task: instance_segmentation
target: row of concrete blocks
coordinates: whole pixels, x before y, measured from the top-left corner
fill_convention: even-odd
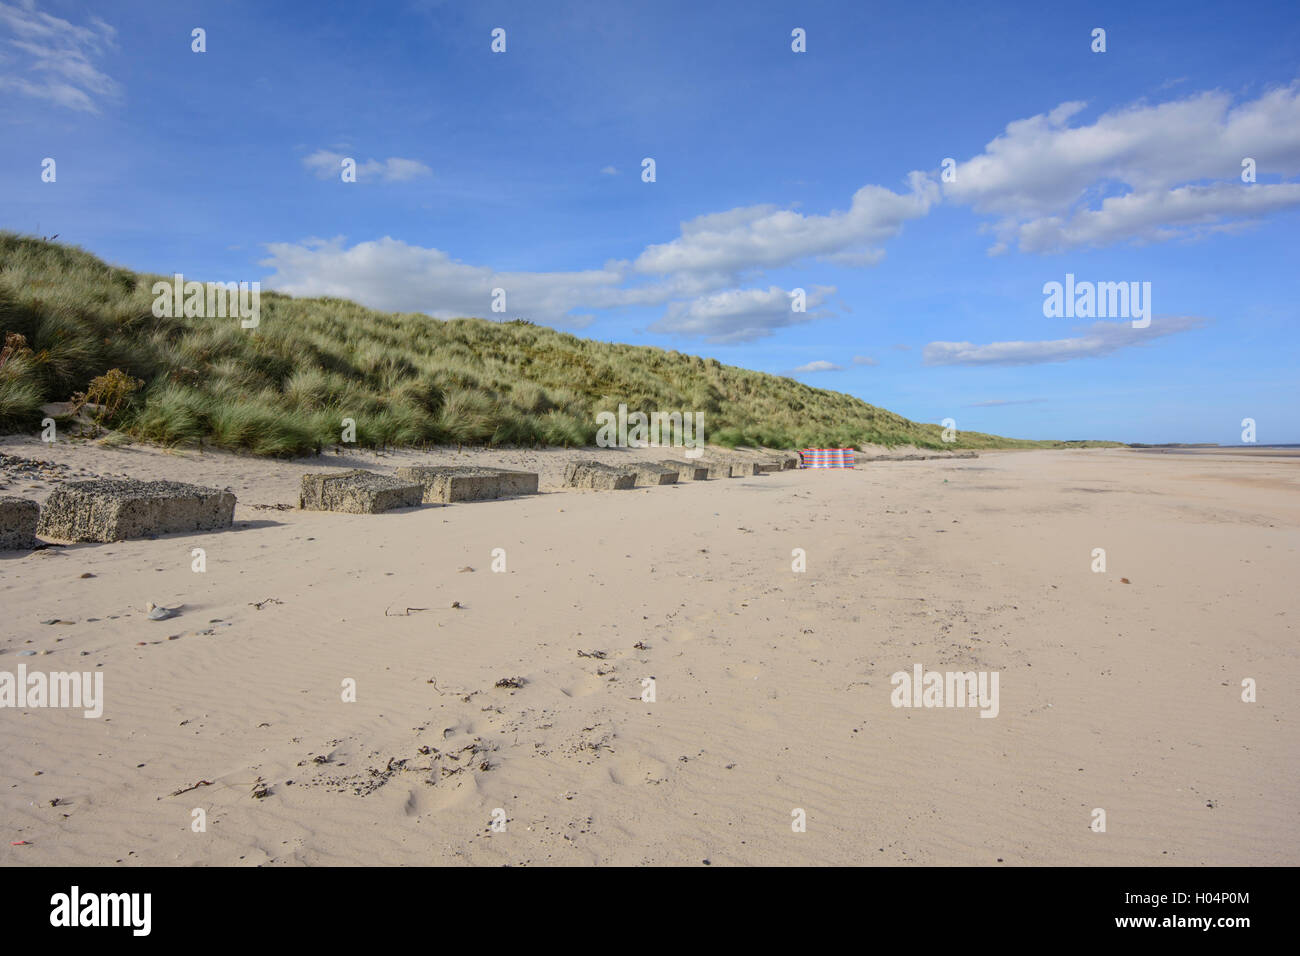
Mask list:
[[[634,462],[618,465],[610,465],[593,461],[570,462],[565,468],[565,484],[572,487],[606,490],[630,489],[638,485],[662,485],[683,481],[741,477],[764,474],[796,467],[799,461],[798,456],[782,456],[778,458],[763,460],[731,459],[689,462],[666,460],[659,462]]]
[[[231,492],[171,481],[140,481],[128,479],[94,479],[64,483],[52,492],[43,509],[34,501],[16,497],[0,497],[0,550],[31,550],[37,546],[37,537],[77,542],[106,542],[176,533],[216,530],[232,527],[236,496]],[[301,508],[365,514],[430,502],[471,501],[537,492],[538,476],[532,473],[464,467],[414,467],[397,469],[398,478],[361,471],[308,474],[302,479]]]
[[[106,542],[175,533],[215,530],[232,527],[236,496],[231,492],[171,481],[140,481],[128,479],[92,479],[65,483],[52,492],[43,509],[33,500],[8,496],[0,497],[0,550],[30,550],[37,546],[37,537],[77,542]],[[538,475],[531,473],[464,467],[415,467],[397,469],[398,478],[361,471],[310,474],[303,477],[300,504],[304,509],[372,513],[430,502],[471,501],[537,492]]]
[[[469,466],[408,466],[397,468],[393,475],[357,470],[340,473],[314,473],[303,476],[298,506],[305,510],[328,511],[359,514],[379,512],[429,503],[446,503],[495,499],[537,493],[539,477],[536,473]]]
[[[107,542],[158,535],[223,529],[232,526],[236,499],[234,493],[179,482],[120,479],[90,479],[62,484],[51,493],[43,510],[34,500],[0,495],[0,550],[32,550],[40,537],[73,542]],[[423,504],[494,499],[538,492],[537,473],[468,466],[412,466],[397,468],[393,476],[358,470],[341,473],[314,473],[303,476],[299,504],[302,509],[355,513],[375,513]],[[623,468],[592,462],[574,462],[566,468],[566,483],[574,488],[630,488],[638,484],[665,484],[677,481],[759,474],[791,466],[782,461],[737,461],[637,463]]]
[[[410,466],[397,468],[392,476],[359,470],[340,473],[316,473],[303,476],[299,502],[301,509],[350,513],[375,513],[422,504],[493,499],[537,493],[539,476],[535,473],[469,466]],[[565,468],[565,485],[576,488],[623,489],[643,485],[662,485],[678,481],[760,474],[797,465],[797,455],[761,461],[734,459],[710,462],[636,462],[615,466],[592,461],[570,462]]]
[[[539,476],[535,473],[469,466],[410,466],[397,468],[392,476],[359,470],[340,473],[316,473],[303,476],[298,506],[305,510],[366,514],[423,504],[493,499],[537,493]],[[708,462],[637,462],[615,466],[592,461],[571,462],[565,468],[565,484],[571,488],[624,489],[642,485],[663,485],[678,481],[760,474],[796,467],[798,455],[786,455],[765,460],[732,459]]]

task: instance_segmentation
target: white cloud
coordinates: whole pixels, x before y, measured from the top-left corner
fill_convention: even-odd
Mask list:
[[[632,264],[642,274],[697,273],[739,274],[751,270],[784,266],[813,257],[857,257],[858,264],[879,262],[880,251],[874,246],[898,234],[907,220],[925,215],[940,196],[936,185],[919,172],[909,176],[911,191],[900,195],[877,185],[865,185],[854,194],[849,210],[820,215],[807,215],[769,205],[754,205],[701,216],[681,224],[681,236],[667,243],[649,245]]]
[[[1043,217],[1021,225],[1017,231],[1019,247],[1024,250],[1048,252],[1075,246],[1107,244],[1128,239],[1165,240],[1187,235],[1198,227],[1216,231],[1232,228],[1232,221],[1240,217],[1254,218],[1290,206],[1300,205],[1300,183],[1242,185],[1221,183],[1207,186],[1184,186],[1169,190],[1136,193],[1104,199],[1097,210],[1083,209],[1068,217]]]
[[[816,360],[793,369],[793,374],[799,374],[832,371],[842,371],[843,367],[825,360]]]
[[[617,175],[618,171],[615,167],[611,165],[607,165],[600,170],[601,173],[605,175],[611,175],[609,176]]]
[[[377,179],[387,182],[402,182],[433,174],[431,168],[416,160],[391,156],[385,161],[371,160],[356,163],[357,183]],[[325,179],[339,177],[342,171],[342,161],[346,158],[344,154],[327,150],[319,150],[303,158],[303,164],[320,178]]]
[[[671,303],[664,316],[650,327],[651,331],[703,337],[713,343],[731,344],[751,341],[771,335],[778,329],[820,318],[824,314],[813,311],[793,312],[790,293],[776,286],[765,289],[733,289],[699,297],[689,301]],[[807,293],[806,305],[813,310],[835,292],[835,288],[818,286]]]
[[[345,248],[342,239],[268,244],[270,257],[260,263],[276,270],[263,285],[292,295],[347,297],[381,310],[425,312],[436,317],[492,316],[493,288],[506,290],[506,311],[500,318],[520,317],[574,327],[589,324],[591,316],[571,314],[577,306],[600,307],[617,304],[617,286],[622,273],[599,270],[551,273],[509,272],[458,262],[441,250],[421,248],[387,237]]]
[[[859,355],[853,357],[853,364],[861,366],[878,366],[879,364],[878,360],[870,356]]]
[[[8,27],[7,49],[18,52],[19,75],[0,72],[0,88],[50,102],[80,112],[99,113],[102,101],[116,99],[120,94],[121,86],[91,62],[115,47],[116,29],[97,17],[89,17],[87,26],[78,26],[68,21],[36,10],[33,0],[20,0],[17,5],[0,3],[0,26]]]
[[[1131,322],[1097,322],[1086,328],[1076,337],[1044,341],[1010,341],[976,345],[969,342],[931,342],[924,348],[923,357],[926,365],[1016,366],[1068,361],[1111,354],[1121,349],[1143,344],[1157,338],[1196,328],[1204,324],[1204,320],[1196,317],[1165,317],[1151,322],[1147,328],[1133,328]]]
[[[1141,104],[1106,113],[1088,125],[1069,125],[1086,104],[1068,101],[1048,113],[1013,122],[977,156],[957,166],[955,182],[942,184],[945,197],[996,217],[994,253],[1014,245],[1026,252],[1045,252],[1129,240],[1160,241],[1234,227],[1235,223],[1300,205],[1300,183],[1242,183],[1242,159],[1254,158],[1260,176],[1293,177],[1300,173],[1300,81],[1234,106],[1227,93],[1209,92],[1157,105]]]

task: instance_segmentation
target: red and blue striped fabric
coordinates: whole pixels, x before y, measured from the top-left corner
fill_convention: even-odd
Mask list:
[[[850,448],[807,448],[800,452],[800,468],[854,468],[854,450]]]

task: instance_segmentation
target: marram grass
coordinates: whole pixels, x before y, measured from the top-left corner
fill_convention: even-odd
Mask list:
[[[598,411],[615,411],[621,402],[636,411],[704,411],[706,439],[712,443],[780,447],[908,443],[930,448],[1028,447],[1051,444],[959,431],[956,443],[942,444],[940,426],[917,423],[842,393],[816,389],[795,381],[662,349],[591,341],[526,322],[497,322],[474,318],[440,321],[421,314],[379,312],[336,298],[305,299],[263,291],[259,326],[246,330],[233,318],[156,318],[152,313],[154,281],[170,279],[111,267],[82,249],[0,231],[0,342],[16,342],[0,363],[0,432],[36,431],[44,403],[68,400],[113,369],[144,383],[108,424],[132,437],[166,445],[204,445],[276,457],[309,453],[340,442],[344,418],[354,421],[357,444],[364,447],[418,446],[427,444],[580,445],[595,443]]]

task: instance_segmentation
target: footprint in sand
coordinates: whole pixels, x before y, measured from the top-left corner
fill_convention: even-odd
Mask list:
[[[426,789],[424,810],[439,811],[468,805],[477,797],[480,789],[474,773],[467,767],[464,771],[440,778],[435,785]]]
[[[586,697],[599,691],[607,684],[607,679],[595,675],[587,674],[568,685],[560,688],[562,693],[566,696],[572,698]]]
[[[667,764],[645,754],[631,753],[619,755],[618,759],[608,768],[609,778],[616,785],[634,785],[666,779],[668,775]]]
[[[402,805],[402,810],[405,816],[411,817],[420,815],[425,808],[421,799],[419,791],[414,789],[407,790],[406,798]]]

